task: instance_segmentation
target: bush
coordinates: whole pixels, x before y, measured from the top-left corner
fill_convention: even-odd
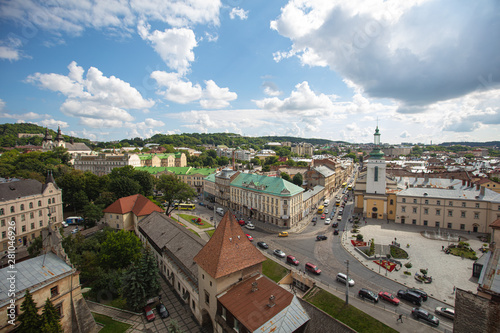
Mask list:
[[[356,237],[357,240],[359,241],[363,241],[363,235],[362,234],[358,234]]]
[[[408,269],[411,269],[412,268],[412,264],[409,262],[403,265]]]
[[[405,271],[404,274],[407,275],[411,275],[412,273],[408,271]]]
[[[427,275],[428,271],[427,269],[420,269],[420,271],[423,275]]]

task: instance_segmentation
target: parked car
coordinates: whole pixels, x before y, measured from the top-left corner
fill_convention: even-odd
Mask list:
[[[411,288],[406,290],[409,291],[419,294],[422,298],[423,301],[427,301],[428,296],[426,292],[420,289],[415,288]]]
[[[306,263],[305,265],[305,269],[310,272],[315,273],[313,274],[319,275],[321,274],[321,270],[315,265],[311,263]]]
[[[316,222],[317,221],[317,217],[316,216],[312,218],[312,222]]]
[[[62,223],[63,228],[69,227],[68,226],[68,225],[64,220]]]
[[[260,247],[264,249],[268,249],[270,247],[264,242],[259,242],[256,244]]]
[[[207,203],[206,207],[210,210],[214,210],[214,206],[212,205],[208,205]]]
[[[333,228],[337,228],[338,226],[338,222],[333,222],[332,226]]]
[[[241,226],[245,225],[245,221],[243,219],[239,219],[241,220],[238,220],[239,225]]]
[[[342,215],[338,215],[337,217],[337,221],[341,221],[342,219]],[[340,213],[339,212],[339,214],[340,214]]]
[[[325,214],[328,214],[329,212],[330,211],[326,208],[324,211]]]
[[[255,228],[256,227],[252,224],[250,223],[246,223],[248,224],[245,224],[245,228],[249,229],[250,230],[254,230]]]
[[[422,297],[418,294],[411,291],[399,290],[397,294],[400,299],[404,299],[411,302],[416,305],[419,306],[421,305],[422,301]]]
[[[273,253],[277,256],[283,258],[286,256],[284,252],[278,249],[275,249]]]
[[[247,234],[246,233],[247,238],[251,241],[253,241],[253,237],[251,235]]]
[[[341,207],[338,212],[339,215],[342,215],[343,214],[343,210]]]
[[[327,236],[323,235],[317,235],[316,238],[317,241],[327,240]]]
[[[436,307],[435,312],[440,315],[448,318],[454,320],[454,309],[445,307]]]
[[[379,297],[375,293],[370,290],[363,288],[361,288],[358,293],[358,296],[364,299],[367,299],[373,301],[374,303],[378,303]]]
[[[284,231],[285,232],[281,232],[277,235],[280,237],[288,237],[288,232]]]
[[[345,284],[347,283],[347,278],[346,274],[342,273],[338,273],[336,277],[336,279],[337,281],[342,283]],[[348,282],[350,287],[354,286],[355,282],[350,277]]]
[[[288,255],[286,259],[287,262],[294,265],[298,266],[299,264],[299,260],[297,260],[294,256],[290,255]]]
[[[400,301],[400,300],[390,293],[388,292],[380,291],[378,295],[380,299],[384,300],[395,305],[399,305]]]
[[[339,229],[334,229],[334,230],[333,234],[336,235],[340,234],[339,233]]]
[[[326,218],[325,221],[325,225],[329,225],[331,221],[331,219],[330,218]]]
[[[157,311],[159,314],[161,318],[167,318],[169,315],[169,313],[164,304],[160,303],[156,306]]]
[[[429,324],[434,326],[438,326],[439,324],[439,319],[438,319],[427,311],[423,309],[419,308],[413,308],[412,310],[412,314],[414,318],[418,320],[422,319],[423,320]]]
[[[323,213],[320,218],[323,219],[327,218],[326,217],[325,213],[324,215]]]
[[[155,315],[153,311],[149,305],[148,305],[144,307],[144,311],[147,321],[149,321],[150,322],[155,320]]]
[[[71,234],[76,234],[79,230],[77,226],[76,228],[74,228],[71,232]]]

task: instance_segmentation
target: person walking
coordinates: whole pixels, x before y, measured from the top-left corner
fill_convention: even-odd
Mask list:
[[[401,321],[402,324],[403,322],[403,318],[402,320],[403,315],[401,314],[399,314],[399,316],[397,320],[398,321],[396,322]]]

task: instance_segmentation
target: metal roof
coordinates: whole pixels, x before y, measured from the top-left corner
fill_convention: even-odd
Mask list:
[[[438,198],[456,200],[466,200],[483,201],[500,203],[500,194],[488,189],[484,189],[484,195],[479,194],[482,192],[474,187],[464,187],[460,186],[462,187],[450,189],[440,188],[413,187],[401,191],[396,195],[401,196],[408,196],[421,197]]]
[[[294,296],[291,302],[288,306],[253,332],[261,332],[284,333],[293,332],[300,327],[310,320],[310,318],[305,310],[299,302],[296,296]]]

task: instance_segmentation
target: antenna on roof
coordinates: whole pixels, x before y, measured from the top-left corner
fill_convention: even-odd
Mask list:
[[[251,291],[254,292],[258,290],[258,284],[255,280],[251,285],[252,285],[252,287]]]

